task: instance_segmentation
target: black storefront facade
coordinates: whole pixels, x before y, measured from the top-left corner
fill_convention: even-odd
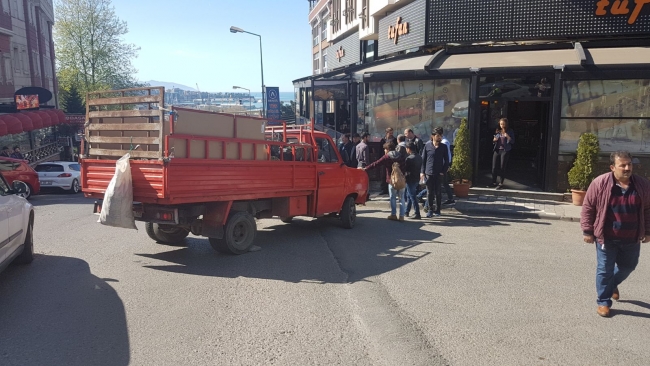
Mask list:
[[[295,81],[299,96],[305,96],[322,82],[347,83],[347,102],[356,113],[350,113],[351,131],[369,131],[375,140],[380,139],[386,126],[391,126],[397,131],[412,127],[422,138],[427,138],[433,127],[442,126],[449,141],[463,117],[469,120],[475,177],[473,183],[480,186],[488,183],[491,164],[491,139],[500,117],[508,117],[515,131],[517,141],[510,165],[510,188],[564,193],[568,187],[566,175],[574,159],[579,135],[585,132],[595,132],[599,137],[602,154],[600,171],[607,171],[609,152],[621,149],[629,150],[637,160],[637,170],[646,175],[650,174],[650,149],[646,130],[650,128],[650,7],[637,9],[632,2],[627,15],[612,15],[611,7],[597,1],[541,1],[529,2],[503,1],[503,9],[496,9],[485,1],[415,1],[379,21],[379,38],[374,45],[373,61],[368,62],[367,42],[359,41],[359,53],[356,61],[330,73]],[[426,24],[423,34],[417,32],[419,24]],[[424,5],[425,11],[419,13],[413,9]]]

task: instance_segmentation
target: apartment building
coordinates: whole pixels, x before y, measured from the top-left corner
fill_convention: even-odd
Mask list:
[[[52,0],[0,0],[0,111],[10,112],[15,109],[14,93],[24,87],[40,87],[48,90],[55,96],[57,87],[55,78],[54,49],[52,34],[52,28],[54,20],[54,13]],[[56,96],[51,100],[43,104],[54,106],[56,102]]]
[[[628,149],[638,160],[643,174],[650,177],[650,135],[650,41],[650,5],[643,1],[629,2],[590,0],[502,0],[490,2],[482,0],[311,0],[309,17],[314,35],[322,35],[314,44],[314,73],[295,81],[298,122],[314,121],[339,132],[369,132],[373,141],[379,141],[388,126],[399,132],[409,128],[422,138],[428,139],[433,128],[443,127],[447,138],[453,145],[453,133],[465,117],[469,122],[475,184],[484,184],[491,168],[492,137],[500,118],[508,118],[517,138],[517,147],[511,155],[509,172],[523,189],[565,192],[568,187],[566,174],[573,162],[579,137],[586,132],[596,133],[601,143],[602,165],[606,170],[608,154],[617,149]],[[323,50],[323,19],[327,19],[327,47]]]

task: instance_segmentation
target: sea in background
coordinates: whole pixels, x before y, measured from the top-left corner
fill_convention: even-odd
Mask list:
[[[251,97],[255,97],[255,103],[254,101],[251,105],[253,109],[260,109],[262,108],[261,97],[262,99],[262,95],[261,91],[256,93],[251,93]],[[289,102],[294,100],[294,92],[280,92],[280,100],[284,105],[284,103],[288,104]],[[243,104],[247,107],[248,103],[246,99]]]

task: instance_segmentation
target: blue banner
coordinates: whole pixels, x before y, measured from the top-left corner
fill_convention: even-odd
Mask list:
[[[266,87],[266,96],[267,104],[266,117],[271,120],[281,120],[281,105],[279,91],[279,87]]]

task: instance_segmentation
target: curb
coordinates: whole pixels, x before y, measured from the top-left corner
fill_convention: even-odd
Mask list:
[[[554,215],[540,212],[521,212],[509,210],[470,209],[464,209],[463,212],[459,211],[453,207],[441,209],[442,212],[452,213],[455,215],[466,215],[471,214],[475,216],[511,217],[534,219],[550,220],[574,222],[579,222],[580,218],[578,217]],[[383,200],[373,199],[370,201],[366,202],[365,207],[377,207],[384,205],[382,208],[386,209],[386,205],[390,202],[386,199]]]

